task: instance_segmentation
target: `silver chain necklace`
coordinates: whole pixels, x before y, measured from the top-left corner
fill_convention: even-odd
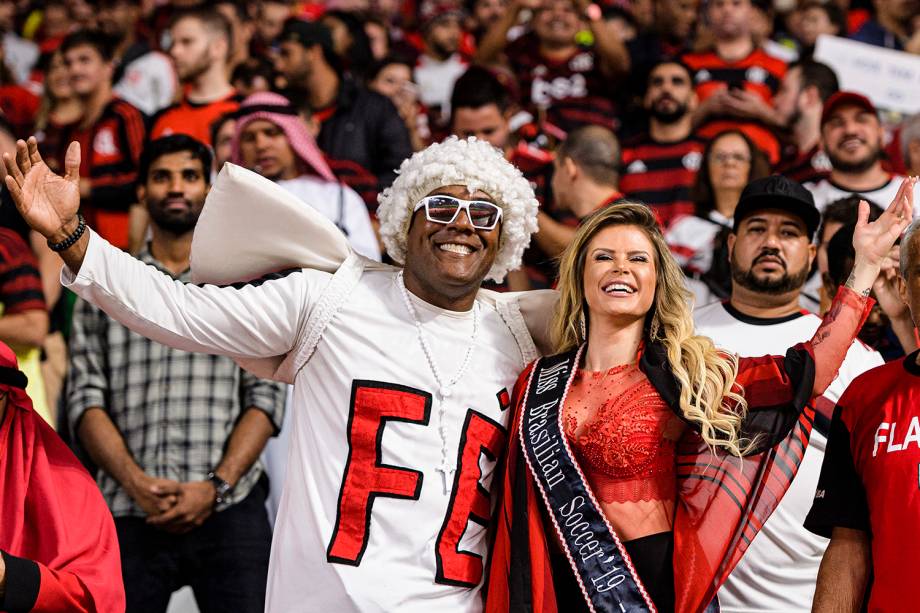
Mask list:
[[[474,302],[473,311],[473,329],[469,346],[463,360],[454,377],[449,381],[445,382],[437,365],[422,329],[422,324],[412,303],[405,284],[403,271],[399,271],[397,278],[398,285],[405,305],[415,325],[418,339],[429,366],[431,372],[438,386],[438,393],[441,398],[439,405],[439,422],[438,429],[442,444],[441,455],[441,464],[436,470],[442,474],[444,493],[448,495],[454,468],[448,464],[448,453],[447,434],[445,425],[446,399],[451,396],[453,387],[462,377],[469,366],[478,335],[480,307],[478,301]]]

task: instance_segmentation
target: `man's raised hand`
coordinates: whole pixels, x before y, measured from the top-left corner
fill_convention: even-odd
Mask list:
[[[80,203],[79,181],[80,147],[77,142],[72,142],[66,151],[64,176],[60,176],[51,171],[40,156],[36,139],[32,136],[27,141],[17,140],[15,159],[4,153],[3,159],[7,172],[6,185],[18,210],[29,225],[52,242],[62,241],[78,227],[77,215]]]

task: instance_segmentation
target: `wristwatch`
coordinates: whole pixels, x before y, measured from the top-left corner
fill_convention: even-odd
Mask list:
[[[208,473],[207,478],[215,487],[215,501],[217,504],[221,504],[226,501],[233,488],[229,483],[217,475],[213,471]]]

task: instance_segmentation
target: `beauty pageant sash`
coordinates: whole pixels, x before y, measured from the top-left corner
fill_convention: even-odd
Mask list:
[[[555,531],[561,542],[589,608],[596,613],[655,612],[655,607],[635,571],[627,553],[602,512],[573,456],[563,431],[561,410],[582,351],[574,351],[541,359],[535,365],[528,383],[521,420],[520,437],[527,464],[550,514]]]

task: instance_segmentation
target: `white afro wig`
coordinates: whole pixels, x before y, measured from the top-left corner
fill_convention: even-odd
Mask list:
[[[451,136],[442,142],[433,144],[402,162],[393,185],[380,193],[377,214],[380,224],[380,232],[388,254],[398,263],[405,263],[408,231],[413,209],[417,202],[436,189],[450,185],[463,185],[471,193],[480,190],[490,195],[503,210],[498,253],[486,278],[501,282],[509,271],[519,267],[523,253],[537,227],[538,204],[531,186],[519,170],[506,160],[500,151],[487,142],[473,137],[463,140]]]

